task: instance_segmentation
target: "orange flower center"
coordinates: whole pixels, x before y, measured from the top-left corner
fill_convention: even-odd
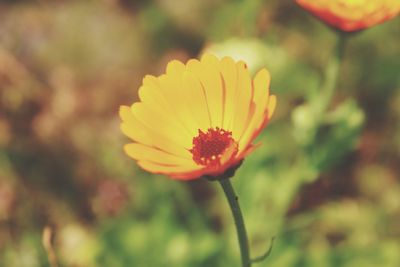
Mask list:
[[[217,128],[209,128],[206,133],[200,130],[198,136],[193,138],[193,148],[189,151],[193,154],[193,159],[196,163],[200,165],[211,166],[220,165],[222,161],[228,160],[237,153],[238,148],[237,144],[232,137],[232,133],[216,127]]]

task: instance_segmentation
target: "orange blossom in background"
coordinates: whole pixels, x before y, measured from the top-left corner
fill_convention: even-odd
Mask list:
[[[349,32],[356,31],[371,27],[378,24],[395,17],[399,14],[400,8],[400,0],[295,0],[298,4],[326,23],[343,31]]]

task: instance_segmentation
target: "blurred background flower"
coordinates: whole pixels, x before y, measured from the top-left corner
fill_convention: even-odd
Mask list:
[[[241,201],[254,254],[263,253],[272,235],[277,235],[272,256],[259,266],[295,266],[398,267],[400,244],[400,137],[399,20],[394,19],[356,35],[348,44],[337,90],[332,105],[336,110],[312,139],[304,134],[313,115],[301,111],[295,128],[292,122],[294,108],[310,100],[319,89],[323,69],[335,40],[334,34],[321,23],[317,23],[292,1],[236,1],[108,0],[90,1],[80,0],[0,1],[0,266],[36,267],[49,265],[40,239],[45,225],[54,225],[55,237],[54,247],[62,266],[116,266],[235,266],[240,260],[230,215],[219,191],[210,184],[200,180],[187,183],[172,182],[162,177],[153,177],[141,171],[124,155],[122,148],[126,140],[119,130],[118,106],[131,103],[136,97],[144,74],[160,75],[170,59],[186,60],[208,49],[219,55],[230,55],[247,61],[251,71],[265,66],[272,73],[271,89],[279,98],[279,105],[272,122],[259,139],[264,145],[248,157],[233,182]]]
[[[396,0],[336,0],[332,1],[326,0],[296,0],[297,3],[317,17],[328,24],[343,31],[350,32],[361,30],[384,22],[397,16],[400,11],[400,3]]]

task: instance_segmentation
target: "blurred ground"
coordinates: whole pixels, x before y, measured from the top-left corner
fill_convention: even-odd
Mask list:
[[[0,1],[0,267],[36,267],[49,265],[41,240],[43,228],[50,225],[55,232],[54,248],[62,266],[75,267],[106,266],[110,267],[129,266],[238,266],[238,250],[229,211],[217,185],[202,180],[184,183],[142,172],[121,150],[126,140],[119,131],[118,105],[132,103],[137,97],[137,90],[145,74],[160,75],[169,60],[175,58],[185,61],[207,49],[219,55],[229,55],[246,60],[252,71],[265,66],[272,72],[272,90],[279,98],[277,114],[259,139],[264,145],[247,159],[233,181],[242,205],[254,254],[262,253],[273,235],[277,236],[272,256],[259,266],[294,266],[399,267],[400,263],[400,81],[399,19],[393,20],[352,37],[347,46],[339,83],[327,122],[312,136],[308,130],[314,116],[300,109],[318,91],[323,70],[335,41],[334,33],[290,1],[164,0],[59,0]]]

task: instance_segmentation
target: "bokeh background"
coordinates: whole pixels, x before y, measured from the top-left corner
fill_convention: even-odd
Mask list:
[[[71,267],[147,267],[172,266],[176,267],[239,266],[239,254],[234,227],[229,209],[218,184],[205,181],[179,182],[143,172],[121,150],[128,141],[119,130],[118,106],[137,100],[137,90],[145,74],[161,75],[169,59],[186,60],[208,50],[218,55],[229,55],[246,61],[252,71],[266,66],[272,74],[272,90],[278,97],[278,111],[259,139],[264,144],[246,159],[233,181],[241,202],[250,237],[252,254],[256,256],[266,250],[272,236],[277,236],[271,256],[256,266],[292,267],[396,267],[400,266],[400,26],[398,18],[352,36],[347,45],[338,85],[330,110],[323,122],[317,122],[309,107],[321,88],[324,70],[336,41],[335,33],[290,1],[239,0],[30,0],[2,0],[0,4],[0,267],[50,267],[47,254],[42,244],[42,232],[47,225],[53,232],[52,244],[60,266]]]

